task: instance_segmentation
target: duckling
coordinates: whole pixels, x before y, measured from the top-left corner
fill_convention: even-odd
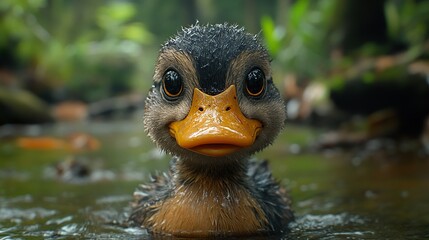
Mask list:
[[[151,234],[185,237],[246,236],[253,235],[280,234],[287,230],[287,226],[294,219],[287,193],[273,178],[266,161],[251,160],[250,156],[271,144],[283,127],[286,116],[284,102],[273,83],[269,55],[257,36],[249,34],[243,28],[228,24],[202,25],[198,23],[182,30],[162,46],[155,68],[154,81],[146,100],[144,112],[144,127],[150,138],[162,149],[173,156],[170,172],[151,177],[151,183],[140,185],[135,192],[129,219],[130,223],[147,229]]]

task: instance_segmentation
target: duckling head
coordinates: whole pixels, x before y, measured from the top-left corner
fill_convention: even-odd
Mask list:
[[[197,24],[187,28],[182,29],[177,35],[166,42],[162,47],[155,67],[154,82],[146,100],[144,122],[145,129],[150,137],[160,148],[184,161],[188,161],[197,164],[227,164],[245,159],[252,154],[263,149],[273,141],[283,127],[286,116],[284,103],[273,83],[269,55],[257,36],[249,34],[242,28],[226,24],[204,25]]]

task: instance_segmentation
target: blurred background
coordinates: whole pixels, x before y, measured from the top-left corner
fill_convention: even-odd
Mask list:
[[[0,4],[1,21],[0,30],[0,124],[27,123],[39,123],[57,121],[78,121],[86,119],[108,118],[141,108],[146,91],[150,87],[154,65],[160,45],[184,26],[188,26],[198,21],[202,24],[227,22],[243,26],[251,33],[259,34],[271,53],[276,81],[288,101],[289,119],[325,126],[336,126],[347,121],[351,128],[365,125],[366,135],[404,134],[414,136],[421,135],[425,120],[429,112],[428,62],[429,40],[429,3],[425,1],[401,1],[397,0],[369,1],[286,1],[216,1],[210,0],[162,1],[149,0],[141,1],[93,1],[86,3],[71,1],[52,1],[46,0],[24,1],[3,0]],[[365,118],[352,120],[356,115]]]
[[[423,0],[268,0],[162,0],[102,0],[82,1],[50,0],[0,0],[0,236],[80,236],[86,238],[104,235],[130,239],[130,231],[100,224],[110,221],[123,213],[133,190],[151,171],[167,169],[169,157],[155,148],[142,129],[144,99],[151,85],[154,66],[160,45],[182,28],[197,23],[230,23],[245,27],[247,31],[259,35],[271,54],[275,82],[285,99],[288,109],[286,129],[272,147],[257,157],[270,159],[276,177],[290,189],[298,219],[292,230],[292,236],[307,238],[349,237],[354,238],[425,238],[429,236],[428,158],[429,154],[429,1]]]
[[[154,65],[160,45],[184,26],[188,26],[198,21],[202,24],[227,22],[243,26],[250,32],[260,35],[272,55],[275,79],[288,102],[289,119],[324,126],[338,126],[346,121],[348,128],[365,128],[365,135],[404,135],[417,136],[423,132],[425,120],[429,112],[428,63],[429,39],[429,2],[416,0],[350,1],[345,2],[336,0],[322,1],[238,1],[188,0],[179,2],[147,0],[143,1],[92,1],[88,2],[39,0],[29,1],[4,0],[0,5],[0,124],[29,123],[40,123],[56,121],[78,121],[89,119],[109,118],[141,109],[146,91],[150,87]]]

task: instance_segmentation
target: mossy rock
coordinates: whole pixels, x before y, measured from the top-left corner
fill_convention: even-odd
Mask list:
[[[21,124],[42,123],[51,122],[52,118],[50,112],[49,106],[37,97],[29,92],[21,89],[10,89],[0,88],[0,125],[5,124]]]

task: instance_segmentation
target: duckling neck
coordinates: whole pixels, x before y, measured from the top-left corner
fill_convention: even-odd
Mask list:
[[[199,162],[197,163],[185,160],[181,160],[179,159],[176,163],[176,169],[177,179],[179,184],[200,184],[205,183],[208,181],[221,184],[222,183],[237,184],[241,185],[245,183],[246,174],[247,168],[247,160],[231,160],[227,163],[224,162],[220,163],[203,163]]]
[[[237,164],[229,166],[208,166],[204,169],[178,161],[175,169],[174,190],[170,198],[163,203],[159,210],[151,219],[155,224],[153,230],[156,232],[166,232],[178,236],[182,236],[205,237],[215,235],[229,235],[233,233],[236,235],[245,235],[259,233],[263,231],[268,221],[258,201],[254,198],[246,185],[246,167],[245,163]]]

